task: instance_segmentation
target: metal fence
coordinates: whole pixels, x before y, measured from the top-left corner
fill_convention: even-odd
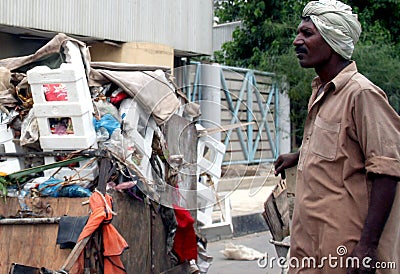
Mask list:
[[[279,103],[279,89],[275,73],[264,72],[247,69],[215,65],[210,65],[198,63],[192,63],[191,65],[180,68],[178,75],[180,87],[186,94],[190,101],[197,102],[201,105],[204,99],[204,91],[210,88],[207,77],[207,71],[212,70],[215,77],[218,72],[219,80],[213,87],[215,92],[220,92],[220,97],[219,102],[220,112],[219,125],[223,128],[227,125],[246,123],[246,126],[239,127],[222,131],[220,135],[221,141],[226,145],[226,151],[224,158],[223,165],[234,164],[253,164],[274,161],[280,152],[279,139],[279,111],[276,110]]]

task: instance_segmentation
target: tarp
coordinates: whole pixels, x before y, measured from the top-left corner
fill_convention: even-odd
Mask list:
[[[26,66],[28,68],[36,66],[38,61],[48,58],[52,54],[60,55],[64,51],[63,46],[64,48],[66,42],[70,41],[78,44],[83,57],[84,66],[86,67],[87,71],[89,71],[90,54],[89,50],[83,42],[68,36],[62,33],[60,33],[55,36],[46,44],[34,53],[26,56],[14,57],[4,59],[0,60],[0,67],[4,67],[12,71],[20,68]],[[65,56],[60,58],[57,62],[65,58]],[[54,66],[58,66],[55,63]]]
[[[92,67],[90,75],[89,83],[94,86],[103,84],[107,82],[112,82],[121,88],[141,105],[147,114],[152,114],[157,124],[160,125],[164,124],[176,111],[180,107],[180,102],[175,92],[174,87],[170,84],[163,71],[162,68],[158,69],[153,66],[147,68],[143,66],[134,66],[126,64],[121,64],[109,62],[102,63],[95,63]],[[138,68],[148,70],[137,71]],[[149,69],[157,69],[153,71]],[[93,67],[99,67],[98,69]]]

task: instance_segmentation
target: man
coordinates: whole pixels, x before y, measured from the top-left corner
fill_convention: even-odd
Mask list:
[[[397,263],[397,269],[378,269],[376,273],[399,273],[400,243],[400,195],[395,193],[400,176],[400,118],[389,104],[385,93],[357,71],[356,63],[350,59],[361,32],[360,24],[349,6],[337,1],[322,0],[309,2],[304,9],[296,38],[293,43],[300,65],[304,68],[314,68],[317,76],[312,83],[312,94],[309,101],[307,118],[305,124],[302,147],[299,152],[280,155],[275,163],[275,175],[282,173],[285,169],[297,165],[296,198],[291,230],[291,241],[289,265],[292,273],[370,273],[375,273],[375,268],[386,266],[393,268],[392,262]]]

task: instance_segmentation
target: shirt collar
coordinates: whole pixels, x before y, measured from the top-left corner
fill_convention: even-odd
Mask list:
[[[330,89],[334,90],[334,93],[340,91],[351,78],[352,76],[358,72],[356,64],[354,61],[350,61],[352,62],[336,75],[336,77],[326,84],[324,90]],[[319,77],[316,77],[312,82],[312,87],[313,91],[316,91],[318,87],[322,84]]]
[[[358,72],[356,64],[354,61],[350,61],[352,62],[341,71],[339,73],[331,82],[332,82],[335,88],[335,91],[333,92],[337,92],[341,90],[348,82],[353,76],[355,74]]]

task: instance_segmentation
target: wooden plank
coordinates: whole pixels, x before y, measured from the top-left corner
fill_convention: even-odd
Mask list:
[[[227,163],[232,162],[240,161],[244,161],[246,160],[242,151],[237,151],[239,152],[233,152],[229,153],[229,152],[224,155],[224,159],[223,161]],[[257,159],[264,159],[268,158],[272,159],[273,155],[272,150],[269,154],[268,151],[263,151],[262,154],[258,154],[257,152],[254,158]]]
[[[278,241],[282,241],[285,237],[289,236],[289,210],[287,196],[287,190],[286,185],[282,179],[275,187],[273,191],[264,204],[264,211],[262,214],[270,230],[273,240]]]
[[[241,144],[238,140],[234,140],[229,143],[226,151],[229,152],[241,151],[243,150]],[[260,143],[260,144],[256,151],[267,151],[271,150],[268,140],[262,140]]]
[[[242,81],[244,78],[244,73],[240,73],[232,70],[224,69],[223,72],[224,77],[227,82],[230,81]]]
[[[242,79],[239,81],[235,81],[229,80],[231,81],[227,82],[227,87],[230,92],[237,91],[241,89],[243,85]]]
[[[233,113],[227,109],[223,109],[221,112],[221,124],[230,124],[231,121],[233,117]],[[252,113],[253,117],[251,119],[257,123],[261,123],[263,117],[261,111],[260,111],[256,109]],[[239,121],[242,122],[247,122],[247,113],[244,109],[243,111],[239,111],[236,115],[237,116]],[[268,122],[272,124],[274,123],[274,117],[272,113],[273,112],[269,112],[266,117]]]
[[[58,224],[37,224],[35,225],[0,225],[0,256],[1,260],[0,267],[0,273],[8,273],[10,267],[12,263],[18,263],[24,265],[39,267],[45,267],[49,269],[59,269],[62,265],[69,254],[71,249],[60,249],[56,243],[58,228]],[[88,214],[89,210],[89,206],[82,206],[82,202],[89,198],[40,198],[44,204],[48,203],[51,207],[53,212],[53,216],[60,216],[64,215],[73,216],[83,216]],[[16,214],[20,208],[17,198],[7,198],[6,202],[0,203],[0,215],[7,216],[12,216]],[[28,206],[32,206],[31,201],[27,199]]]
[[[236,84],[228,86],[229,94],[232,100],[232,102],[233,100],[235,103],[239,96],[241,88],[241,84],[237,83]],[[269,95],[271,92],[270,87],[268,87],[263,89],[257,88],[259,89],[254,88],[254,92],[258,92],[264,99],[265,102],[269,96]],[[227,99],[227,97],[224,90],[222,90],[221,93],[221,99],[222,101],[226,101]],[[247,100],[246,94],[245,94],[241,97],[246,100]],[[272,103],[275,101],[273,100],[270,102]]]
[[[154,210],[149,204],[130,197],[127,194],[114,191],[111,193],[114,203],[114,210],[118,213],[114,217],[112,223],[125,239],[130,247],[122,254],[121,258],[128,273],[139,273],[148,274],[159,273],[171,268],[173,266],[171,261],[167,254],[166,238],[166,234],[160,214],[156,214]]]
[[[229,110],[228,100],[224,97],[221,97],[221,105],[223,106],[222,110],[225,109]],[[247,102],[247,98],[242,98],[242,103],[241,101],[240,109],[244,111],[247,110],[247,106],[246,108]],[[232,102],[234,109],[236,106],[237,102],[237,98],[233,96],[232,97]],[[258,106],[258,102],[255,97],[251,102],[252,102],[253,106],[259,108]],[[274,108],[275,104],[273,98],[271,102],[269,105],[269,107],[270,109]],[[265,106],[265,103],[268,97],[268,95],[264,96],[261,96],[266,98],[263,99],[263,104],[261,105]]]
[[[81,253],[90,239],[91,237],[92,236],[88,236],[78,242],[74,247],[67,258],[63,265],[62,264],[61,270],[68,272],[72,269],[75,263],[78,259]]]
[[[185,190],[194,190],[192,191],[187,191],[183,192],[185,196],[181,200],[181,206],[188,209],[193,209],[197,208],[197,140],[198,142],[197,131],[194,124],[186,119],[174,114],[168,121],[165,126],[165,136],[168,147],[169,155],[183,155],[183,162],[187,164],[179,170],[181,181],[179,184],[179,188]],[[195,220],[197,215],[192,215]],[[190,213],[195,214],[194,209]]]
[[[147,203],[134,199],[123,193],[115,192],[111,192],[114,204],[114,210],[117,214],[113,219],[112,223],[124,238],[130,247],[122,254],[121,258],[128,273],[141,273],[151,273],[151,259],[152,253],[151,246],[151,216],[150,211],[151,209]],[[163,227],[158,228],[163,230]]]
[[[248,112],[247,106],[243,105],[242,108],[238,109],[237,113],[233,113],[228,107],[227,105],[222,104],[221,111],[221,119],[231,121],[234,116],[240,121],[247,121],[247,110]],[[259,108],[258,104],[253,104],[253,110],[251,111],[251,115],[252,115],[251,119],[256,121],[261,122],[263,118],[263,113],[265,111],[263,108],[263,112]],[[270,109],[266,109],[267,113],[267,119],[269,119],[269,121],[274,121],[274,107],[270,105]]]
[[[274,79],[270,76],[266,76],[258,74],[255,74],[255,79],[256,77],[257,84],[264,85],[271,85],[273,80]]]
[[[127,242],[130,247],[121,256],[128,273],[138,273],[149,274],[164,271],[172,267],[171,260],[167,255],[166,246],[166,235],[160,214],[151,216],[153,209],[146,203],[133,198],[124,193],[110,191],[113,198],[114,208],[118,215],[114,216],[112,223]],[[57,270],[61,268],[71,253],[71,249],[60,249],[56,243],[58,224],[40,224],[35,225],[0,225],[0,273],[7,273],[12,263],[17,263],[37,267],[45,267],[52,270]],[[83,216],[88,214],[89,206],[82,206],[82,202],[88,198],[42,198],[43,202],[47,202],[51,205],[54,215]],[[15,215],[19,208],[19,204],[17,198],[8,198],[6,203],[0,204],[0,214],[6,216]],[[156,268],[158,272],[153,272],[151,261],[157,261]]]
[[[238,142],[240,141],[239,136],[237,132],[237,130],[233,130],[229,138],[229,141],[232,142]],[[267,132],[263,130],[259,141],[266,141],[270,140],[268,138]],[[241,129],[242,137],[245,143],[247,142],[247,132],[246,132],[242,130]],[[227,134],[227,132],[221,132],[221,141],[224,142]],[[253,129],[253,141],[255,141],[258,132],[256,128],[254,131]],[[271,135],[271,139],[275,137],[275,132],[272,131],[272,129],[270,131]],[[228,145],[228,149],[229,147],[231,145]]]
[[[229,152],[224,155],[224,158],[225,162],[230,162],[245,161],[247,160],[243,154],[242,151],[236,151],[232,152]],[[273,157],[273,153],[272,151],[266,152],[268,151],[263,151],[259,153],[256,153],[254,159],[272,159]]]
[[[255,122],[246,122],[244,123],[238,123],[232,124],[222,125],[218,127],[210,128],[199,130],[198,131],[198,137],[209,135],[216,133],[221,133],[219,132],[227,131],[231,129],[233,129],[231,130],[239,128],[241,129],[249,125],[253,125],[254,127]]]

